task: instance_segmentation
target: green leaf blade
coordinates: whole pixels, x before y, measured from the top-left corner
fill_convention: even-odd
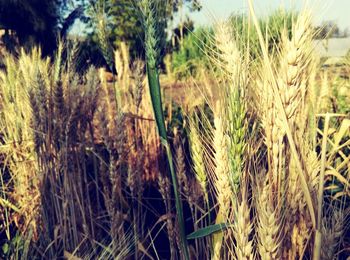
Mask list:
[[[190,240],[205,237],[217,232],[222,231],[230,227],[230,224],[222,223],[218,224],[216,224],[205,227],[196,231],[192,233],[187,236],[187,240]]]

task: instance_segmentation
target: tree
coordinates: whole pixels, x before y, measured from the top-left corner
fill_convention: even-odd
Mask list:
[[[134,0],[109,0],[110,6],[109,14],[111,18],[111,23],[112,27],[111,30],[112,40],[117,47],[121,42],[127,42],[130,48],[131,54],[133,56],[137,56],[141,54],[143,49],[142,42],[144,32],[143,31],[141,22],[139,18],[136,6]]]
[[[4,1],[0,1],[0,28],[7,30],[11,30],[15,32],[19,42],[21,45],[30,46],[34,44],[41,44],[44,54],[51,54],[54,49],[55,49],[57,41],[57,36],[62,33],[66,34],[76,18],[82,14],[82,8],[80,7],[74,9],[65,19],[64,15],[70,11],[68,7],[68,0],[8,0]]]
[[[318,39],[325,39],[335,37],[339,37],[340,35],[340,30],[337,24],[333,21],[325,21],[319,26],[315,27],[316,35],[315,33],[315,38]]]
[[[87,12],[91,19],[88,24],[88,27],[92,28],[92,32],[89,36],[96,40],[97,40],[97,22],[93,23],[93,15],[102,10],[97,10],[103,6],[106,17],[105,17],[108,22],[106,26],[108,38],[113,43],[114,47],[118,46],[120,42],[124,41],[129,45],[132,57],[133,56],[143,57],[143,47],[142,43],[143,35],[143,31],[137,6],[137,0],[90,0],[90,11]],[[187,8],[191,11],[196,11],[200,10],[200,6],[197,0],[170,0],[166,1],[154,0],[159,2],[164,19],[163,23],[165,30],[172,20],[173,21],[177,13],[181,11],[182,9]],[[166,39],[166,35],[164,31],[164,39]]]

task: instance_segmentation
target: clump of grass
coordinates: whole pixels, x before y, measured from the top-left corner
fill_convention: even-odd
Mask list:
[[[36,160],[34,136],[31,126],[31,109],[29,99],[32,82],[35,81],[40,71],[48,71],[49,59],[41,60],[41,50],[35,47],[30,54],[26,54],[23,49],[17,59],[7,53],[4,58],[5,70],[0,72],[0,84],[1,106],[0,126],[2,135],[1,152],[4,164],[2,168],[1,181],[1,203],[4,210],[7,231],[6,232],[7,238],[11,241],[11,236],[8,228],[12,222],[23,232],[31,230],[36,240],[38,237],[39,225],[38,227],[40,204],[40,179],[37,173],[38,166]],[[4,178],[7,172],[10,178]],[[38,66],[33,66],[34,62]]]

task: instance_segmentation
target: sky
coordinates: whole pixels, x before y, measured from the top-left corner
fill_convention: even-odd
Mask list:
[[[260,16],[266,16],[274,10],[280,7],[287,8],[287,9],[294,8],[300,11],[305,4],[311,9],[314,18],[314,22],[317,26],[323,21],[335,21],[341,29],[350,28],[350,0],[253,0],[256,13]],[[205,25],[210,24],[217,19],[226,19],[232,12],[247,13],[248,9],[247,0],[199,0],[202,4],[203,8],[201,12],[189,15],[194,20],[196,24]]]
[[[315,25],[319,25],[324,21],[335,21],[341,30],[348,28],[350,29],[350,0],[253,0],[255,10],[258,16],[266,16],[278,8],[283,7],[281,8],[301,10],[306,4],[312,12]],[[191,19],[195,21],[195,25],[209,25],[213,23],[218,19],[224,19],[233,13],[248,13],[248,0],[199,0],[201,3],[203,8],[200,12],[190,13]],[[78,34],[82,32],[85,26],[81,23],[77,22],[74,26],[72,30],[73,33]]]

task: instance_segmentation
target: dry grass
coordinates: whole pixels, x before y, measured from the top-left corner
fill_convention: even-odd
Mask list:
[[[1,203],[2,207],[5,211],[5,220],[8,226],[13,223],[24,231],[33,232],[35,238],[39,237],[37,231],[39,219],[40,191],[39,193],[40,178],[37,173],[38,167],[36,162],[35,145],[33,141],[34,134],[31,128],[31,109],[29,99],[30,90],[39,73],[48,69],[49,59],[41,60],[41,53],[39,49],[33,49],[31,54],[27,54],[22,50],[18,60],[7,54],[4,58],[4,62],[6,66],[6,71],[1,71],[0,77],[1,97],[1,115],[0,124],[2,139],[1,151],[3,162],[1,173],[1,186],[2,190]],[[8,239],[12,239],[9,230],[7,232]],[[8,180],[4,179],[8,172]],[[32,66],[34,61],[38,66]]]

